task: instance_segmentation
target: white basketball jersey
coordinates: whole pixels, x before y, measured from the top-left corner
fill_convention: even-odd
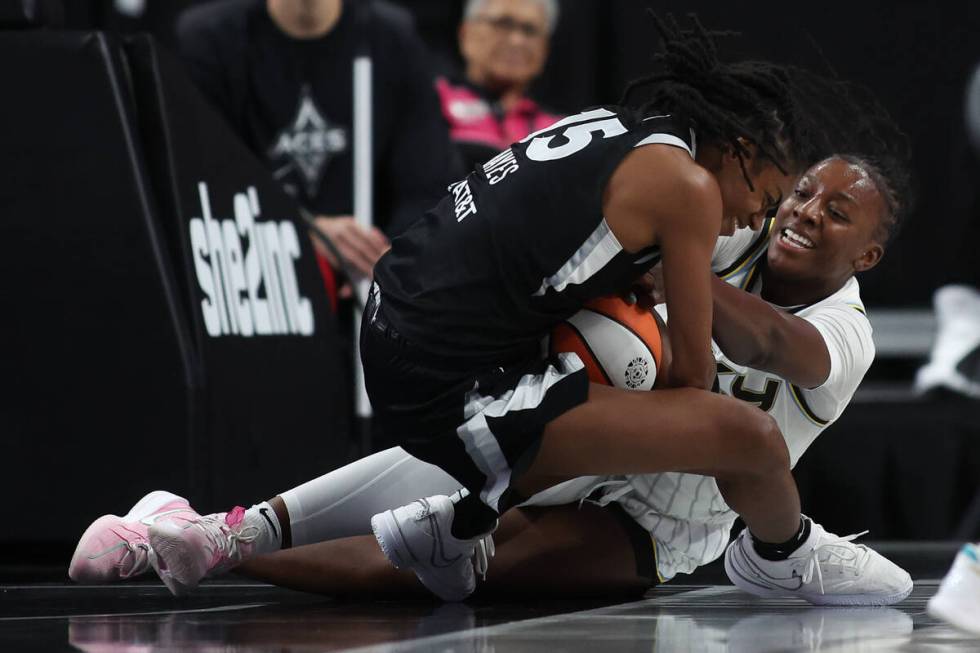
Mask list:
[[[713,343],[721,392],[759,406],[775,419],[787,442],[793,465],[821,432],[836,420],[849,402],[875,357],[871,326],[866,316],[856,279],[852,278],[838,292],[815,304],[786,309],[814,325],[824,338],[831,356],[831,374],[822,385],[813,389],[800,388],[773,374],[736,365],[725,357]],[[713,478],[692,474],[665,473],[627,477],[631,491],[615,499],[650,533],[656,542],[658,569],[663,581],[679,573],[689,573],[699,566],[715,560],[725,551],[736,515],[724,502]],[[721,237],[715,251],[713,270],[734,285],[758,293],[760,284],[759,262],[765,254],[772,223],[769,219],[760,233],[742,230],[731,237]]]

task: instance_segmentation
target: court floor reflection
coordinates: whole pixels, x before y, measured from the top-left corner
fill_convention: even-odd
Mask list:
[[[338,651],[378,652],[457,651],[472,653],[598,651],[602,653],[668,651],[715,653],[918,651],[979,651],[980,642],[933,620],[924,613],[925,602],[937,589],[934,581],[918,582],[911,597],[894,608],[817,608],[795,600],[762,600],[751,598],[732,587],[671,585],[652,591],[642,601],[602,606],[571,601],[453,604],[387,601],[348,603],[251,584],[209,586],[193,601],[174,601],[161,587],[143,585],[106,589],[54,586],[0,588],[0,615],[0,633],[0,651],[69,650],[91,653],[154,653],[175,651],[232,653]]]

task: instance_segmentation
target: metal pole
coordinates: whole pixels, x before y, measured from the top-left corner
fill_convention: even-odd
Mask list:
[[[354,218],[359,225],[368,228],[373,225],[373,203],[372,82],[373,70],[368,45],[368,36],[366,28],[361,35],[362,47],[353,64],[354,134]],[[355,416],[360,429],[362,454],[367,455],[371,448],[370,421],[372,410],[365,386],[359,348],[359,337],[362,315],[362,309],[354,309],[354,370]],[[353,290],[362,308],[366,304],[371,281],[367,279],[353,284]]]

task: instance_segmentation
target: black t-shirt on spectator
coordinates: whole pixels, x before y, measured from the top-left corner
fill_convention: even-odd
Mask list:
[[[445,195],[446,185],[460,175],[432,81],[423,47],[414,32],[410,16],[400,9],[376,0],[345,1],[340,19],[326,36],[304,41],[289,37],[273,23],[262,0],[222,0],[186,11],[177,27],[180,52],[197,86],[205,93],[254,152],[264,159],[285,189],[316,214],[345,215],[353,212],[353,63],[361,25],[367,24],[373,61],[375,204],[375,222],[391,236],[402,231]],[[366,23],[358,20],[358,11],[368,11]]]

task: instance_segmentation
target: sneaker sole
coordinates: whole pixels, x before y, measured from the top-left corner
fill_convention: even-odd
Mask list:
[[[425,587],[442,600],[449,602],[457,602],[465,600],[472,593],[475,588],[461,594],[455,586],[444,583],[438,575],[425,573],[425,567],[414,558],[399,528],[393,512],[389,510],[372,517],[371,522],[372,531],[384,555],[396,569],[410,569]],[[407,555],[402,554],[407,551]]]
[[[166,570],[157,568],[157,572],[158,576],[161,581],[175,597],[182,597],[191,593],[196,586],[188,586],[181,583]]]
[[[397,522],[394,517],[393,512],[389,510],[371,517],[371,526],[373,533],[384,555],[395,568],[402,569],[411,566],[398,555],[397,546],[400,544],[404,546],[404,539],[398,531]]]
[[[200,581],[206,575],[206,569],[202,570],[186,564],[175,565],[168,561],[177,560],[191,560],[195,558],[192,548],[182,536],[184,530],[165,522],[161,524],[155,524],[149,528],[149,544],[156,554],[156,569],[161,580],[175,596],[182,596],[187,594],[197,587]]]
[[[801,598],[814,605],[827,606],[881,606],[892,605],[901,601],[908,597],[914,587],[911,580],[906,587],[891,595],[862,594],[844,595],[832,595],[818,594],[782,588],[774,589],[762,585],[741,573],[732,562],[733,555],[726,551],[725,560],[725,568],[727,576],[734,585],[747,593],[763,598]]]

